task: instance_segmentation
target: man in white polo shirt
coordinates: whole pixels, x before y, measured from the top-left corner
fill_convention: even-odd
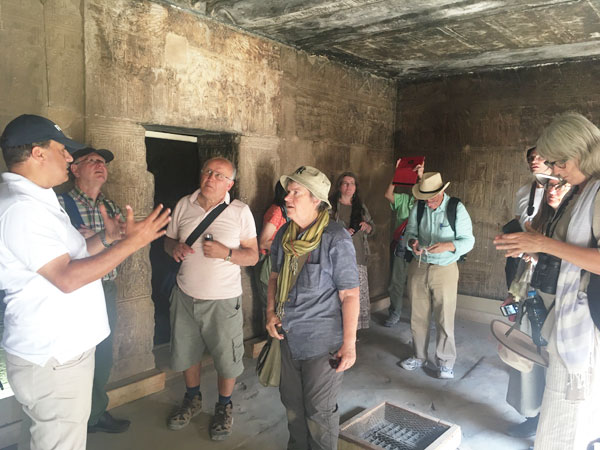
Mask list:
[[[5,290],[5,326],[2,344],[6,351],[8,380],[25,413],[31,418],[31,449],[84,450],[86,445],[87,422],[90,411],[95,346],[108,335],[109,330],[102,286],[100,278],[137,250],[165,233],[161,230],[169,222],[169,210],[161,212],[162,206],[141,222],[134,222],[131,208],[127,207],[126,232],[122,235],[118,219],[110,219],[102,207],[105,230],[86,239],[71,225],[68,215],[61,207],[52,188],[66,181],[68,166],[72,159],[70,153],[84,147],[65,136],[56,124],[40,116],[21,115],[9,123],[0,138],[0,144],[8,171],[2,174],[0,185],[0,289]]]
[[[254,219],[247,205],[238,200],[229,201],[229,191],[233,185],[236,171],[232,163],[224,158],[212,158],[205,163],[201,173],[200,189],[180,200],[174,210],[173,221],[169,224],[165,241],[165,251],[177,261],[182,263],[170,299],[172,366],[173,370],[184,372],[186,391],[182,404],[168,419],[168,427],[174,431],[185,427],[194,416],[201,412],[202,402],[200,391],[200,363],[205,349],[211,354],[218,376],[218,388],[219,396],[210,430],[212,440],[222,440],[231,434],[233,418],[231,397],[236,379],[243,371],[243,322],[241,304],[242,287],[240,266],[253,266],[258,260],[258,249]],[[223,203],[230,203],[206,229],[205,234],[190,247],[185,242],[188,237],[210,212]]]

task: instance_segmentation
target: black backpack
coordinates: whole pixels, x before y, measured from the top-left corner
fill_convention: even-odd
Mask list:
[[[456,236],[456,222],[457,206],[460,202],[460,199],[456,197],[450,197],[447,207],[446,212],[449,224]],[[417,230],[419,229],[420,225],[425,209],[425,200],[419,200],[417,204]],[[413,259],[414,255],[412,252],[408,251],[405,254],[405,259],[409,262]],[[460,256],[458,261],[462,262],[466,260],[466,253]]]

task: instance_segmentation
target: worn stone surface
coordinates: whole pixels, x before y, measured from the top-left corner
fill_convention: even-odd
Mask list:
[[[250,205],[260,229],[263,213],[270,202],[277,177],[307,163],[319,167],[332,179],[345,170],[358,171],[363,196],[381,232],[372,241],[373,258],[370,263],[372,297],[386,295],[388,268],[387,246],[391,215],[382,195],[388,180],[392,157],[396,91],[393,82],[228,27],[191,12],[162,3],[127,0],[86,0],[80,3],[69,0],[50,0],[42,4],[34,0],[21,3],[9,1],[0,4],[0,37],[11,45],[0,48],[0,58],[8,69],[0,72],[0,118],[2,126],[18,113],[27,111],[51,116],[75,137],[96,146],[109,148],[116,154],[104,192],[121,206],[131,205],[138,219],[146,215],[153,206],[154,181],[146,166],[145,128],[150,124],[231,136],[230,144],[237,152],[239,175],[236,187],[240,199]],[[150,267],[146,248],[126,260],[120,267],[118,304],[120,320],[115,336],[115,365],[112,381],[152,368],[153,305],[150,298]],[[250,270],[243,269],[245,332],[247,338],[262,332],[260,309],[253,303]],[[61,22],[43,28],[38,18]]]
[[[120,380],[156,367],[153,353],[154,317],[154,306],[150,298],[150,293],[146,292],[142,295],[134,296],[129,289],[134,285],[139,289],[150,285],[149,275],[148,250],[144,249],[127,259],[124,264],[123,271],[117,280],[119,290],[118,309],[118,324],[114,336],[113,356],[114,362],[111,377],[112,381]],[[133,265],[140,263],[145,266],[145,270],[127,270]],[[140,277],[139,281],[130,282],[127,275],[134,278]]]
[[[351,65],[355,65],[385,76],[405,78],[409,77],[422,78],[469,71],[506,67],[521,67],[575,59],[596,58],[600,55],[600,2],[596,0],[477,0],[473,1],[453,0],[290,0],[283,2],[275,0],[173,0],[179,5],[189,8],[193,4],[196,11],[279,41],[290,44],[314,54],[326,55]]]
[[[5,125],[16,116],[26,113],[46,115],[61,126],[66,133],[77,139],[83,139],[84,133],[83,122],[83,61],[82,18],[79,0],[56,0],[44,2],[34,1],[3,0],[0,5],[0,108],[0,128],[4,129]],[[0,156],[0,170],[5,170],[4,161]]]
[[[119,323],[113,335],[114,349],[114,362],[110,380],[119,380],[140,372],[154,368],[154,357],[152,353],[154,329],[154,307],[151,297],[151,269],[148,256],[149,246],[128,257],[119,267],[117,308]],[[117,203],[125,214],[125,206],[130,204],[138,221],[146,216],[153,208],[154,185],[153,176],[146,169],[144,137],[146,132],[143,127],[130,121],[90,116],[86,122],[86,142],[97,148],[109,148],[115,155],[115,159],[109,167],[109,178],[103,189],[106,195]]]
[[[441,171],[445,180],[452,182],[447,192],[463,199],[473,220],[476,243],[466,262],[462,265],[459,290],[462,294],[502,299],[506,293],[503,255],[494,248],[492,240],[503,224],[513,217],[513,200],[518,188],[530,181],[524,155],[525,150],[534,144],[541,131],[557,114],[571,110],[580,112],[597,124],[600,119],[600,88],[597,82],[600,72],[600,62],[566,64],[560,67],[527,69],[451,77],[436,81],[406,84],[399,86],[397,110],[397,156],[420,153],[426,155],[426,171]]]
[[[240,199],[250,205],[260,226],[262,214],[270,202],[273,186],[279,175],[293,170],[304,163],[322,168],[332,179],[344,169],[353,169],[369,180],[369,168],[391,164],[395,90],[391,82],[333,63],[325,58],[310,56],[269,41],[245,34],[185,11],[157,3],[119,0],[108,2],[91,0],[85,3],[86,105],[89,140],[115,149],[120,164],[113,164],[110,189],[123,202],[137,202],[141,214],[146,213],[154,187],[145,170],[143,123],[239,135],[237,142],[239,176],[237,186]],[[387,279],[387,235],[383,231],[373,243],[371,292],[375,296],[385,295]],[[252,301],[250,271],[243,270],[245,334],[249,338],[260,332],[260,311]],[[366,182],[365,199],[382,230],[389,228],[389,211],[379,198],[385,187],[385,182]],[[140,283],[145,283],[143,264],[131,267],[140,271]],[[133,341],[146,335],[141,331],[139,336],[122,336]]]

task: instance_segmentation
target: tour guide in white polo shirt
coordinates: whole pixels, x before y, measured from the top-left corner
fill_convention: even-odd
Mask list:
[[[9,123],[0,138],[0,144],[8,171],[2,174],[0,185],[0,289],[5,290],[5,313],[3,345],[7,353],[7,373],[9,382],[24,411],[31,419],[31,449],[84,450],[86,446],[87,422],[90,411],[95,346],[107,336],[109,331],[101,278],[130,255],[162,235],[169,220],[169,210],[162,212],[161,204],[144,221],[134,222],[132,209],[127,205],[126,232],[122,235],[117,219],[110,219],[102,207],[106,233],[97,233],[86,240],[71,224],[68,215],[61,207],[52,188],[66,181],[68,165],[72,160],[70,153],[84,147],[65,136],[56,124],[40,116],[21,115]]]

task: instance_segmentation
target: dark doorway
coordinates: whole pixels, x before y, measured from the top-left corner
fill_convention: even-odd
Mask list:
[[[197,143],[153,138],[145,138],[148,170],[155,176],[154,206],[162,203],[165,207],[173,209],[180,198],[193,192],[198,186],[200,164]],[[164,251],[164,237],[152,242],[150,250],[150,259],[152,271],[152,298],[155,308],[155,324],[154,345],[165,344],[170,341],[169,303],[168,293],[163,292],[162,286],[169,270],[173,265],[173,260]]]
[[[170,129],[172,127],[147,126],[148,134],[157,135],[162,137],[146,137],[146,156],[148,171],[154,175],[155,182],[154,205],[162,203],[165,207],[173,209],[181,198],[194,192],[199,185],[201,167],[207,159],[217,156],[222,156],[232,161],[237,165],[237,140],[235,135],[227,134],[210,133],[199,130]],[[152,298],[155,308],[155,323],[154,346],[170,342],[169,294],[164,288],[168,273],[174,271],[174,260],[164,252],[164,237],[153,242],[150,249],[150,260],[152,272]],[[232,200],[237,195],[237,184],[230,192]]]

